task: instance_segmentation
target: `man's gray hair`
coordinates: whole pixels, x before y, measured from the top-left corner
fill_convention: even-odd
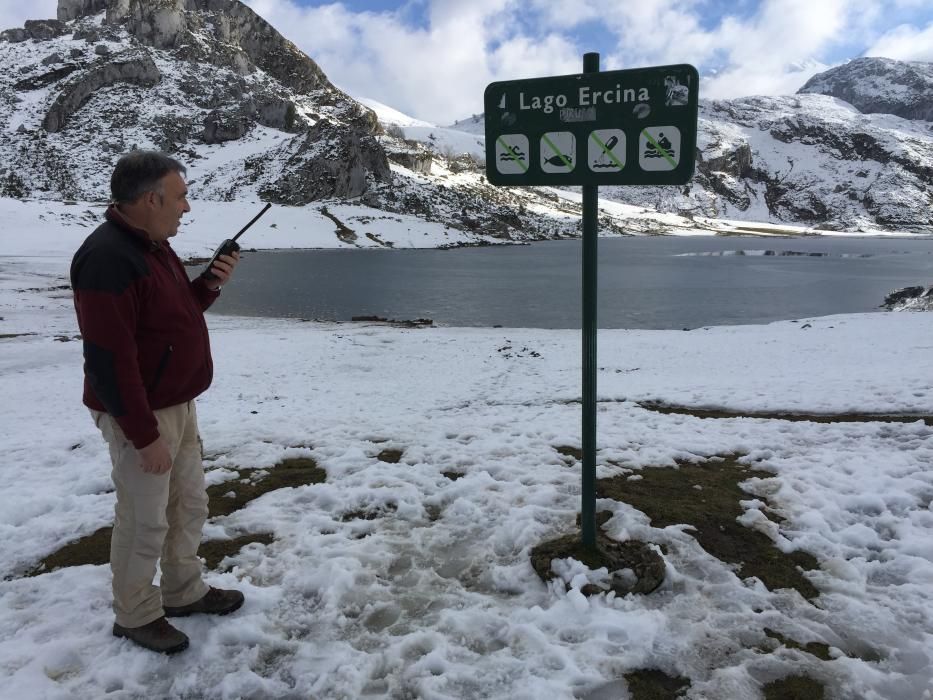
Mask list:
[[[113,203],[131,203],[144,194],[150,192],[160,192],[160,180],[169,173],[176,172],[183,175],[187,170],[180,162],[161,152],[155,151],[134,150],[122,156],[117,163],[111,178],[111,193]]]

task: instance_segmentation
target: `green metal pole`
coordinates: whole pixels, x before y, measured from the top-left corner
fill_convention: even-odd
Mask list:
[[[595,490],[596,419],[597,354],[597,244],[598,222],[598,185],[582,185],[583,246],[583,309],[582,342],[583,349],[582,432],[583,459],[581,524],[582,528],[582,545],[587,548],[596,548]],[[599,53],[585,53],[583,59],[583,73],[599,73]],[[582,160],[578,157],[577,164]]]

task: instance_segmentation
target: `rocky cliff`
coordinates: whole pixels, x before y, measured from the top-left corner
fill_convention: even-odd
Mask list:
[[[206,159],[205,147],[231,142],[258,144],[270,131],[303,143],[337,134],[343,151],[368,154],[366,158],[338,158],[314,148],[301,148],[263,184],[270,199],[299,204],[314,198],[358,196],[370,184],[391,179],[386,157],[377,139],[381,129],[374,114],[334,87],[318,66],[251,10],[237,0],[60,0],[57,20],[28,21],[24,27],[0,33],[0,58],[9,69],[0,78],[0,118],[7,126],[0,134],[0,193],[10,196],[34,195],[70,199],[99,199],[106,196],[106,175],[116,155],[134,147],[160,148],[188,162]],[[260,147],[253,160],[276,156]],[[289,184],[298,177],[304,184],[299,194]]]
[[[906,62],[883,58],[864,57],[856,59],[817,75],[810,79],[798,92],[802,94],[812,93],[828,95],[844,100],[864,114],[880,113],[897,115],[906,119],[933,121],[933,64],[920,62]]]

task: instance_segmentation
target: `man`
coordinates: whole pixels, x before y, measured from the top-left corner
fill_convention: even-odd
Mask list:
[[[182,215],[190,210],[182,164],[159,152],[135,151],[120,158],[111,177],[112,202],[104,222],[85,241],[74,256],[70,274],[84,351],[84,401],[108,444],[117,499],[111,549],[115,619],[113,634],[167,655],[187,648],[188,638],[165,619],[194,613],[227,614],[239,608],[245,599],[240,591],[210,588],[203,580],[197,552],[208,507],[194,399],[210,386],[213,368],[204,311],[214,302],[239,261],[239,253],[220,257],[211,268],[212,276],[203,275],[191,281],[168,240],[177,234]],[[160,588],[152,584],[158,560],[162,559]]]

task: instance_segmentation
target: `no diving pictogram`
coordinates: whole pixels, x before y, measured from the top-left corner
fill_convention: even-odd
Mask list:
[[[588,166],[591,171],[608,173],[621,171],[625,167],[626,139],[624,131],[617,129],[604,129],[592,131],[588,140]]]

